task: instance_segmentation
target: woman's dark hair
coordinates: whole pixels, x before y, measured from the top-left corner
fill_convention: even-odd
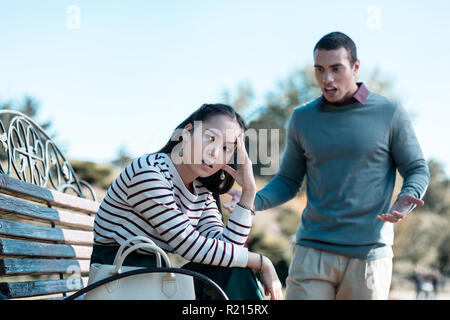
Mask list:
[[[206,121],[210,118],[217,115],[222,115],[227,116],[231,119],[237,121],[243,131],[247,130],[244,120],[231,106],[223,104],[203,104],[200,108],[195,111],[186,119],[177,126],[175,130],[183,129],[190,123],[193,127],[195,121]],[[221,210],[219,195],[225,193],[230,190],[234,183],[234,179],[230,174],[225,171],[222,172],[225,174],[225,179],[220,179],[221,169],[217,172],[209,177],[202,177],[196,178],[210,191],[211,191],[217,203],[217,207]],[[158,153],[165,153],[170,155],[174,147],[182,141],[182,136],[177,140],[172,139],[167,142],[165,146],[158,151]],[[233,169],[237,169],[237,151],[233,153],[234,160],[230,165]]]
[[[332,32],[327,34],[320,39],[315,46],[313,52],[315,53],[316,50],[335,50],[343,47],[348,53],[349,58],[351,66],[353,66],[357,59],[357,51],[356,46],[353,40],[345,34],[341,32]]]

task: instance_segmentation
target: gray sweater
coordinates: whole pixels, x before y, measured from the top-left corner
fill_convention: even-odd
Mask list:
[[[356,101],[346,106],[334,106],[321,97],[304,106],[295,109],[288,122],[286,146],[277,175],[257,194],[255,201],[255,210],[265,210],[279,205],[295,197],[306,177],[307,204],[302,214],[301,224],[296,235],[296,243],[355,258],[370,259],[392,256],[393,232],[393,223],[379,221],[376,216],[390,211],[397,169],[404,180],[399,196],[407,193],[422,199],[429,182],[429,172],[410,120],[405,110],[397,104],[380,95],[370,92],[364,105]]]

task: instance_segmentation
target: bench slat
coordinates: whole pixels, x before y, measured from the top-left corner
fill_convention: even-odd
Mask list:
[[[92,247],[84,246],[75,246],[59,244],[53,244],[7,239],[0,239],[0,255],[5,256],[17,256],[44,257],[72,258],[83,259],[90,259],[92,252]]]
[[[100,203],[77,197],[48,189],[10,177],[5,174],[0,174],[0,192],[14,196],[19,195],[25,199],[44,202],[53,206],[74,209],[74,210],[92,214],[96,214]]]
[[[4,295],[9,298],[22,298],[26,297],[39,296],[51,294],[71,292],[79,290],[86,286],[87,286],[88,278],[84,277],[82,278],[76,278],[57,280],[36,281],[20,282],[0,283],[0,293]]]
[[[91,245],[93,242],[93,232],[85,231],[62,229],[31,225],[13,221],[0,219],[0,235],[40,240],[55,241],[67,244],[72,244]]]
[[[79,214],[75,214],[56,209],[37,205],[16,199],[0,195],[0,210],[6,213],[23,216],[27,218],[31,218],[45,220],[53,222],[57,224],[79,228],[87,230],[93,230],[94,218],[86,215]]]
[[[26,275],[35,274],[43,274],[64,273],[73,274],[71,273],[82,274],[89,273],[89,267],[90,265],[88,260],[69,260],[63,259],[59,260],[47,259],[2,259],[0,262],[0,276]]]

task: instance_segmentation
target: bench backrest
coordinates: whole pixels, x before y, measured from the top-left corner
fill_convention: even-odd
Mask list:
[[[36,126],[29,118],[15,114],[28,124],[15,130],[18,132],[23,131],[25,137],[14,136],[14,128],[6,128],[0,121],[0,147],[7,148],[7,172],[0,167],[0,298],[52,298],[65,296],[86,286],[93,240],[93,231],[94,217],[98,209],[99,205],[91,188],[77,178],[73,170],[54,144],[50,143],[46,136],[44,142],[40,132],[31,128]],[[94,200],[88,200],[82,195],[81,185],[88,187]],[[45,150],[37,155],[40,146],[39,141]],[[50,182],[58,191],[49,189]],[[65,191],[72,191],[75,195],[66,194]],[[13,155],[20,148],[22,153]],[[17,177],[11,177],[15,170]],[[25,174],[26,170],[30,170],[28,175]],[[59,170],[66,167],[65,171]],[[28,166],[23,165],[28,162]]]

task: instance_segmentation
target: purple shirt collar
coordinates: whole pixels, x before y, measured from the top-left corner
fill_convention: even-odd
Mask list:
[[[353,96],[354,100],[355,99],[363,105],[364,105],[368,96],[369,92],[366,86],[362,82],[356,84],[360,87],[358,89]]]
[[[355,100],[363,105],[364,105],[369,94],[369,92],[366,86],[361,82],[357,82],[358,88],[354,95],[345,101],[341,103],[332,103],[328,101],[322,96],[323,99],[329,103],[333,105],[340,106],[344,106],[355,102]]]

